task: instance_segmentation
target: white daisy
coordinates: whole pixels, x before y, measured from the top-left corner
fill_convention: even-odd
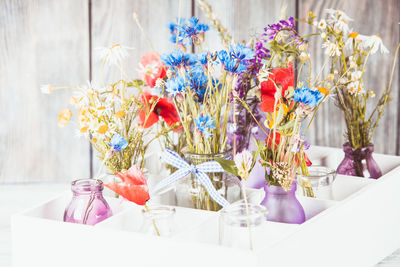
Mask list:
[[[322,31],[323,31],[327,28],[326,27],[327,24],[325,19],[321,19],[318,23],[318,28]]]
[[[328,12],[329,18],[327,19],[328,23],[335,25],[334,26],[334,30],[338,32],[342,32],[346,34],[350,32],[350,27],[349,29],[348,22],[354,20],[349,17],[349,16],[342,11],[341,10],[327,9],[326,10],[327,14]]]
[[[325,48],[325,54],[331,56],[329,57],[340,56],[340,53],[338,45],[335,43],[329,41],[322,44],[322,48]]]
[[[53,87],[51,85],[47,84],[45,85],[41,85],[40,89],[43,94],[49,94],[53,91]]]
[[[361,82],[358,80],[353,82],[352,82],[347,85],[347,88],[351,94],[357,94],[364,93],[364,89]]]
[[[327,21],[329,22],[327,23],[334,23],[341,19],[341,20],[348,21],[353,21],[353,19],[351,18],[346,14],[342,11],[341,10],[329,9],[325,9],[326,13],[330,16],[329,17]]]
[[[351,81],[356,81],[360,79],[362,75],[362,72],[360,71],[354,71],[356,72],[352,72],[351,75]]]
[[[299,59],[303,62],[307,61],[309,58],[309,57],[308,53],[307,53],[303,51],[303,53],[302,51],[299,57]]]
[[[127,57],[128,57],[128,50],[133,48],[123,46],[119,44],[116,44],[110,47],[101,47],[95,48],[95,58],[103,62],[103,64],[107,65],[108,66],[114,65],[119,66],[123,60]]]
[[[378,50],[383,54],[389,53],[389,50],[385,47],[381,38],[377,35],[368,36],[359,34],[357,37],[361,41],[360,45],[364,50],[369,51],[371,48],[371,54],[375,54]]]

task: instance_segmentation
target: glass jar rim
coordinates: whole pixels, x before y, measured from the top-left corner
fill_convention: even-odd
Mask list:
[[[82,193],[86,192],[89,193],[95,191],[102,191],[103,189],[103,183],[101,180],[97,179],[87,178],[89,179],[78,179],[71,182],[71,188],[73,192],[77,192]]]
[[[200,153],[186,152],[182,153],[185,155],[183,156],[199,157],[203,157],[207,156],[212,157],[225,157],[232,153],[233,149],[229,149],[223,152],[215,153]]]
[[[310,174],[309,172],[309,175],[297,174],[297,177],[303,177],[309,179],[319,179],[323,177],[330,176],[335,176],[336,174],[336,170],[332,168],[320,165],[315,165],[308,167],[309,171],[311,169],[322,169],[326,171],[324,172],[321,171],[321,174]]]
[[[146,218],[154,219],[167,218],[174,215],[176,213],[176,209],[175,208],[171,206],[161,205],[152,205],[148,207],[148,211],[145,207],[141,211],[143,216]]]
[[[246,209],[246,203],[242,200],[237,202],[236,202],[224,208],[220,211],[221,216],[233,219],[233,218],[238,221],[242,221],[247,223],[248,220],[253,221],[255,221],[260,218],[264,218],[265,219],[268,213],[267,208],[259,204],[252,203],[248,203],[249,215],[248,217]]]

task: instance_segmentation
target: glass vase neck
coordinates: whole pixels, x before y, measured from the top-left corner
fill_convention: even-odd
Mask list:
[[[94,193],[98,193],[100,194],[103,190],[103,183],[101,180],[93,179],[79,179],[81,180],[76,180],[71,183],[71,188],[72,192],[76,195],[89,195]]]
[[[356,149],[353,148],[350,144],[351,143],[345,143],[343,146],[343,150],[346,156],[350,157],[351,158],[360,157],[358,158],[363,159],[369,156],[373,153],[374,149],[374,145],[372,144],[368,145],[368,146]]]
[[[296,183],[293,182],[290,187],[289,190],[285,190],[282,186],[272,185],[268,185],[268,183],[267,182],[264,186],[265,191],[269,193],[267,194],[278,195],[282,195],[293,194],[294,196],[297,187]]]
[[[191,163],[195,164],[199,164],[205,162],[214,160],[216,158],[231,158],[232,151],[230,150],[225,152],[219,153],[215,153],[205,154],[197,153],[185,152],[184,155],[185,159],[186,159]]]

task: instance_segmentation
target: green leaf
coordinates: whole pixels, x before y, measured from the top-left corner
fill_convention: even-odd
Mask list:
[[[145,84],[142,80],[138,79],[134,79],[136,80],[132,80],[132,81],[127,83],[128,88],[129,87],[133,87],[140,88],[144,86]]]
[[[296,120],[291,120],[289,121],[285,124],[281,126],[278,127],[277,130],[280,131],[286,130],[290,128],[293,128],[295,121]]]
[[[239,176],[237,167],[236,166],[234,161],[232,160],[225,159],[221,158],[216,158],[215,161],[217,161],[225,171],[234,175]]]

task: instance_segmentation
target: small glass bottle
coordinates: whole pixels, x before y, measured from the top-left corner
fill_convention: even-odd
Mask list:
[[[328,200],[334,200],[332,185],[336,177],[336,170],[323,166],[309,166],[308,169],[309,175],[303,175],[297,174],[297,182],[299,186],[297,190],[297,194],[300,194],[304,196]]]
[[[226,207],[220,212],[219,233],[219,244],[225,246],[246,249],[253,249],[259,247],[263,242],[263,224],[266,222],[267,210],[264,206],[252,203],[248,203],[247,209],[245,202],[239,201]]]
[[[81,180],[76,180],[71,183],[71,189],[73,193],[73,196],[71,201],[65,210],[64,215],[64,221],[68,222],[91,225],[94,225],[112,216],[112,212],[108,204],[104,198],[102,194],[103,188],[103,184],[101,180],[91,179],[79,179]]]
[[[343,161],[339,165],[337,169],[337,173],[343,175],[356,176],[368,178],[378,179],[382,176],[382,172],[379,166],[373,157],[374,145],[370,144],[369,146],[357,149],[355,149],[348,143],[343,144],[343,150],[345,154]]]
[[[142,216],[143,220],[142,225],[140,229],[140,232],[145,234],[157,236],[170,237],[175,233],[175,219],[174,219],[176,211],[173,207],[157,205],[153,205],[151,206],[145,206],[142,210]]]

